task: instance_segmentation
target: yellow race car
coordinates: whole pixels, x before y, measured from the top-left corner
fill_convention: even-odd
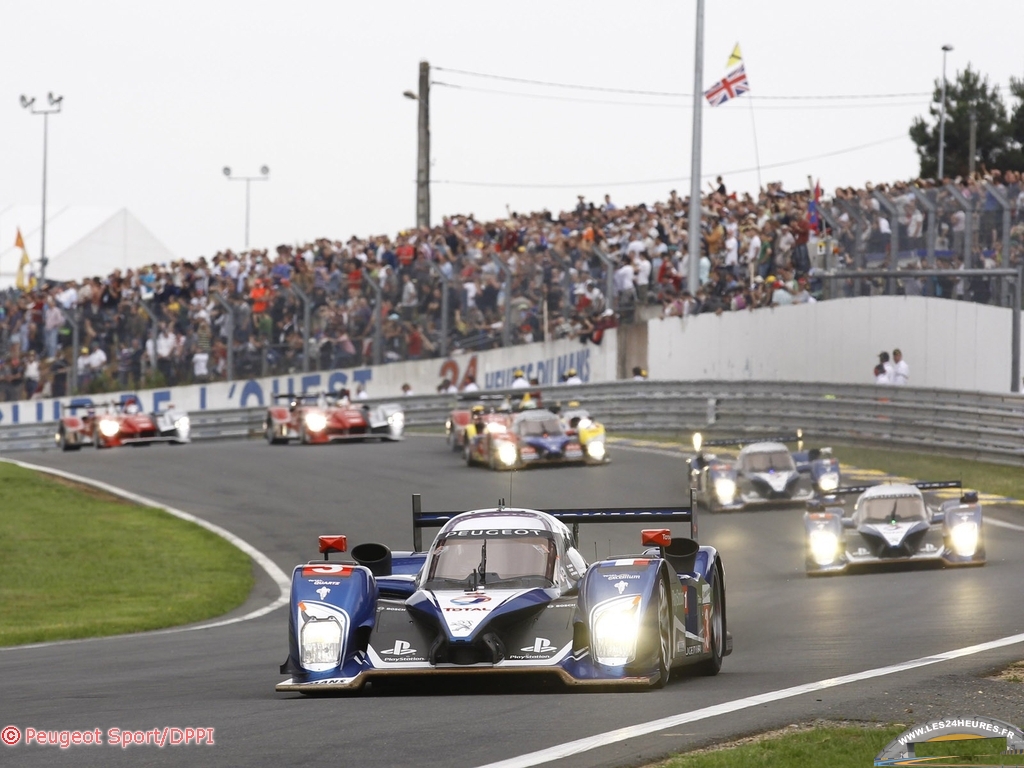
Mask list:
[[[566,429],[567,434],[576,434],[587,459],[588,463],[597,463],[608,462],[610,458],[607,451],[605,427],[591,416],[587,410],[582,408],[578,401],[571,401],[564,411],[560,413],[560,417]]]

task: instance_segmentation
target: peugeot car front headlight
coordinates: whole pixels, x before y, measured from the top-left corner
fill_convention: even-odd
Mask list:
[[[299,638],[301,662],[303,667],[312,668],[322,665],[335,666],[340,663],[342,638],[342,628],[337,619],[330,617],[321,619],[313,617],[302,626]]]
[[[587,452],[589,457],[597,462],[604,459],[606,452],[604,442],[596,440],[587,444]]]
[[[304,419],[306,427],[310,432],[321,432],[326,428],[327,422],[327,418],[323,413],[315,412],[310,412],[306,414]]]
[[[951,531],[951,540],[953,548],[956,554],[962,557],[972,557],[975,553],[977,549],[979,537],[979,531],[977,523],[973,522],[963,522],[954,526]]]
[[[612,599],[596,607],[591,616],[592,652],[597,663],[613,666],[622,666],[632,661],[635,657],[640,621],[640,610],[641,596],[634,596]]]
[[[812,557],[815,563],[820,566],[828,565],[834,562],[837,558],[839,547],[839,540],[835,533],[825,530],[815,530],[810,533],[809,542]]]
[[[190,430],[190,419],[188,415],[184,415],[175,420],[174,425],[178,432],[183,435],[187,435]]]
[[[822,474],[818,479],[818,486],[821,491],[827,493],[837,489],[839,485],[839,475],[835,472],[828,472]]]
[[[736,482],[732,478],[726,477],[719,477],[714,479],[714,487],[715,493],[719,501],[724,504],[731,504],[734,500],[736,492]]]
[[[104,437],[111,438],[117,435],[119,431],[119,424],[117,420],[113,419],[101,419],[98,424],[99,430]]]
[[[516,446],[509,442],[502,442],[497,449],[497,456],[499,461],[506,466],[513,466],[517,460],[517,453]]]

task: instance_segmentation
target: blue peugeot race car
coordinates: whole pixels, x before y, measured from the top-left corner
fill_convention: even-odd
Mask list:
[[[809,504],[804,516],[806,543],[806,570],[809,575],[845,572],[851,568],[892,564],[931,563],[949,566],[984,565],[985,551],[982,530],[982,509],[976,492],[967,492],[934,508],[926,504],[921,491],[961,487],[960,481],[899,483],[841,488],[831,497]],[[858,495],[852,513],[847,517],[835,497],[844,495]]]
[[[727,628],[724,568],[716,549],[695,542],[696,527],[690,508],[541,510],[499,507],[458,513],[414,513],[414,551],[392,552],[381,544],[360,544],[352,549],[352,562],[327,561],[328,554],[346,551],[345,536],[321,536],[319,545],[325,559],[297,566],[293,572],[289,616],[289,657],[280,670],[291,677],[275,686],[277,690],[310,693],[361,688],[367,681],[427,675],[545,674],[571,685],[663,687],[675,668],[689,666],[701,674],[716,675],[733,645]],[[689,537],[672,537],[668,527],[642,531],[643,552],[588,563],[577,548],[579,523],[687,523]],[[441,527],[428,549],[420,546],[421,528]]]
[[[802,450],[802,432],[792,435],[779,437],[705,441],[699,432],[693,436],[695,455],[689,460],[691,481],[697,504],[710,511],[744,510],[756,507],[803,502],[823,494],[833,493],[840,486],[841,474],[838,460],[832,456],[830,448]],[[702,452],[705,446],[742,446],[735,458],[722,457]],[[801,450],[791,452],[783,442],[797,441]]]

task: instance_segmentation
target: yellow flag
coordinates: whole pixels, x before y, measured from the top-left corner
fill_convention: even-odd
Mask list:
[[[31,289],[33,281],[30,275],[26,270],[30,263],[30,258],[25,247],[24,240],[18,227],[15,244],[15,247],[21,249],[21,257],[16,278],[16,287],[20,290],[26,291]]]
[[[730,69],[736,65],[742,63],[742,57],[739,43],[737,43],[734,48],[727,62],[727,69]]]
[[[18,268],[16,280],[16,287],[20,290],[30,290],[30,278],[25,269],[30,265],[30,260],[27,252],[23,251],[20,263]]]

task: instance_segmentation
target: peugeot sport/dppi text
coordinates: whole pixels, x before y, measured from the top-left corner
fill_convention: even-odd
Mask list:
[[[188,414],[169,403],[163,411],[148,414],[143,412],[138,399],[133,396],[127,396],[120,401],[95,404],[86,402],[73,402],[65,408],[54,437],[57,445],[63,451],[77,450],[86,445],[92,445],[99,449],[129,445],[142,445],[160,442],[180,444],[190,442],[191,423]]]
[[[393,676],[522,673],[550,675],[572,685],[664,686],[674,668],[691,665],[702,674],[715,675],[732,646],[727,628],[724,568],[715,548],[697,545],[690,508],[647,509],[539,510],[500,507],[460,513],[414,513],[414,552],[392,552],[381,544],[360,544],[352,550],[353,563],[327,562],[327,554],[346,550],[344,536],[320,536],[320,548],[326,559],[297,566],[293,572],[289,616],[289,657],[280,670],[291,677],[277,685],[277,690],[309,693],[360,688],[365,682]],[[689,523],[689,538],[673,538],[667,528],[643,531],[644,552],[588,564],[576,546],[579,522]],[[419,528],[442,526],[431,547],[422,552]]]
[[[696,455],[689,460],[691,480],[696,502],[711,511],[740,510],[760,505],[782,504],[808,500],[820,494],[833,493],[839,486],[841,477],[839,463],[828,448],[791,452],[782,441],[795,440],[802,444],[802,432],[798,435],[757,439],[751,442],[732,440],[703,441],[701,434],[696,432],[693,441]],[[741,445],[743,446],[734,460],[701,452],[704,446]]]
[[[275,394],[275,402],[269,407],[264,423],[264,434],[269,445],[286,444],[295,438],[304,444],[320,444],[333,442],[371,439],[400,440],[404,431],[405,419],[403,410],[396,404],[387,404],[354,406],[350,403],[347,391],[329,394]]]
[[[576,433],[568,431],[557,415],[544,409],[522,411],[514,416],[510,427],[503,429],[497,424],[490,425],[466,444],[465,455],[468,465],[482,464],[498,470],[518,469],[532,466],[564,464],[599,464],[604,462],[605,456],[603,442],[593,444],[590,454],[584,450]]]
[[[837,495],[858,495],[852,514],[845,516],[843,507],[829,505],[835,497],[810,503],[804,518],[806,541],[806,571],[811,575],[844,572],[852,567],[883,564],[932,562],[952,566],[982,565],[985,561],[982,510],[976,492],[965,492],[960,499],[948,500],[935,509],[925,503],[922,490],[962,487],[959,481],[947,481],[853,487],[838,489]]]

